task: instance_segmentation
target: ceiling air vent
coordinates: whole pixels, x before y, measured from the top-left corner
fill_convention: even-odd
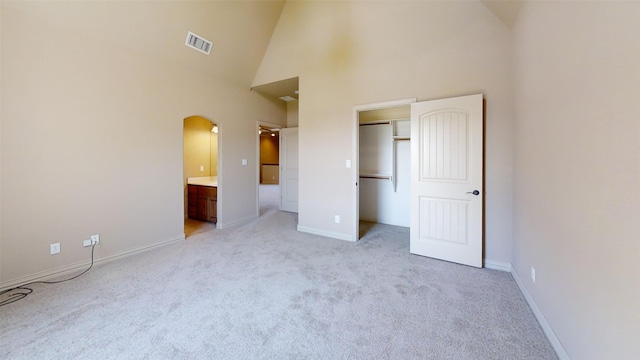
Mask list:
[[[209,55],[213,44],[209,41],[189,31],[188,33],[185,44],[186,45],[205,54]]]

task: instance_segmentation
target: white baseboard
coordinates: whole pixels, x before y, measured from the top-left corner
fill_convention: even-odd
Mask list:
[[[91,261],[90,259],[48,270],[24,276],[19,278],[6,281],[0,284],[0,291],[8,289],[35,281],[40,281],[49,279],[53,276],[61,276],[71,272],[83,269],[90,265]],[[105,263],[150,250],[177,242],[185,240],[185,234],[163,241],[149,245],[112,254],[101,258],[94,259],[94,264]]]
[[[484,267],[488,269],[498,270],[507,272],[511,272],[512,271],[512,267],[511,263],[500,262],[485,258],[484,261]]]
[[[249,217],[229,222],[227,222],[223,223],[219,221],[216,225],[216,229],[221,229],[245,224],[255,220],[259,217],[256,216],[251,216]]]
[[[395,219],[377,218],[373,219],[364,217],[361,214],[360,221],[362,221],[376,223],[385,224],[394,226],[405,227],[409,228],[411,223],[407,222],[397,221]]]
[[[355,241],[351,235],[339,233],[332,232],[303,226],[297,225],[297,231],[311,234],[342,240],[351,241]]]
[[[532,310],[537,320],[560,360],[571,360],[569,356],[557,337],[541,311],[535,302],[533,298],[524,285],[515,268],[512,268],[511,273],[515,281],[526,300],[529,306]]]

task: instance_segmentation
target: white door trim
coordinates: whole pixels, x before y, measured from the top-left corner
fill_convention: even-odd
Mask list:
[[[407,98],[395,100],[353,106],[353,111],[352,132],[353,136],[352,143],[352,155],[351,164],[352,182],[355,186],[354,196],[352,203],[352,211],[354,222],[352,230],[352,238],[354,242],[359,240],[359,112],[364,111],[384,109],[409,105],[416,102],[418,98]]]
[[[298,213],[299,209],[299,144],[299,127],[291,127],[289,128],[284,128],[280,130],[279,144],[279,156],[280,188],[280,210],[285,211]],[[292,167],[292,154],[294,154],[295,162],[295,167]],[[292,186],[295,186],[295,195],[292,194]],[[294,152],[292,149],[293,139],[295,141]],[[293,195],[296,200],[292,200]]]

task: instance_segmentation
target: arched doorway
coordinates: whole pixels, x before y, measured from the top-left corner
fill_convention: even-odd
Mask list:
[[[217,203],[218,186],[219,140],[219,125],[203,116],[194,115],[185,118],[183,124],[183,171],[184,203],[185,237],[198,233],[214,230],[216,227],[217,219],[219,215]]]

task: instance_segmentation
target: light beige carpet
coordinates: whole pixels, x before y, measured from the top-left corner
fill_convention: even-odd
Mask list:
[[[296,214],[268,210],[259,220],[240,227],[196,233],[186,241],[95,267],[77,280],[55,285],[34,285],[34,292],[25,299],[0,308],[0,358],[5,359],[457,359],[557,359],[509,273],[472,268],[412,255],[408,252],[408,229],[374,224],[364,224],[365,239],[353,243],[296,232]]]

